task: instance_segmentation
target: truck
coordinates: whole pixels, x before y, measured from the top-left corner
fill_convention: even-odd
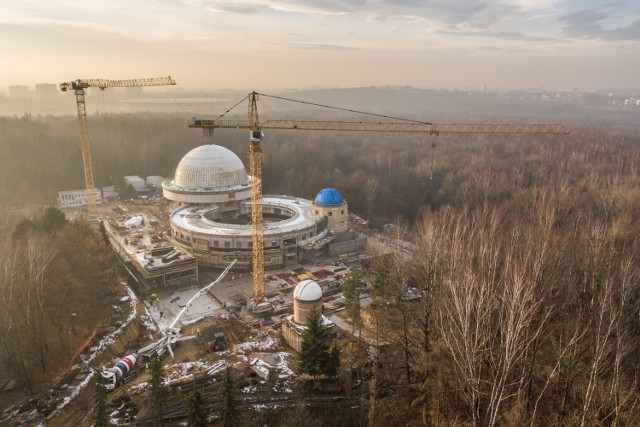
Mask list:
[[[103,370],[101,373],[105,383],[105,388],[109,391],[113,390],[117,387],[138,375],[141,367],[137,365],[138,359],[138,355],[134,353],[125,357],[116,363],[113,367]]]

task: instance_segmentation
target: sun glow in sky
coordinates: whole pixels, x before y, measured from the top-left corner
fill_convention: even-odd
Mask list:
[[[192,89],[267,89],[333,86],[407,85],[429,88],[508,88],[539,87],[560,89],[577,88],[584,89],[637,87],[640,73],[640,4],[637,0],[605,1],[579,0],[280,0],[269,1],[183,0],[24,0],[0,2],[0,44],[3,60],[0,69],[0,88],[16,84],[55,83],[81,78],[136,78],[172,75],[181,87]]]

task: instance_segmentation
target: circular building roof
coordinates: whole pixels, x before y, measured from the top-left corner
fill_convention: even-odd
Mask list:
[[[295,299],[306,302],[312,302],[320,300],[322,297],[322,291],[319,285],[315,282],[311,280],[304,280],[295,287],[293,295]]]
[[[338,191],[332,188],[325,188],[320,191],[316,196],[315,200],[315,204],[321,206],[339,206],[343,204],[343,200],[342,196],[338,192]]]
[[[229,190],[240,187],[245,187],[250,183],[243,164],[239,157],[226,148],[215,145],[202,145],[188,152],[178,164],[172,184],[183,189],[206,189],[216,191]]]

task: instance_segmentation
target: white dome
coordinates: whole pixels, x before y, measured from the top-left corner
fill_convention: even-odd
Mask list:
[[[311,280],[304,280],[297,285],[294,290],[294,299],[307,302],[311,302],[319,300],[322,298],[322,291],[319,285],[315,282]]]
[[[175,173],[173,184],[186,189],[202,189],[225,190],[248,185],[249,181],[245,168],[240,158],[231,151],[221,146],[213,145],[203,145],[188,152],[179,163]]]

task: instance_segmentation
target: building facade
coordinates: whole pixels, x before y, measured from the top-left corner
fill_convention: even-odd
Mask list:
[[[74,190],[60,191],[58,194],[57,203],[59,208],[70,208],[86,206],[88,202],[87,201],[87,196],[88,194],[86,189],[82,189],[80,190]],[[97,205],[102,203],[102,197],[100,189],[96,188],[93,191],[95,199]]]

